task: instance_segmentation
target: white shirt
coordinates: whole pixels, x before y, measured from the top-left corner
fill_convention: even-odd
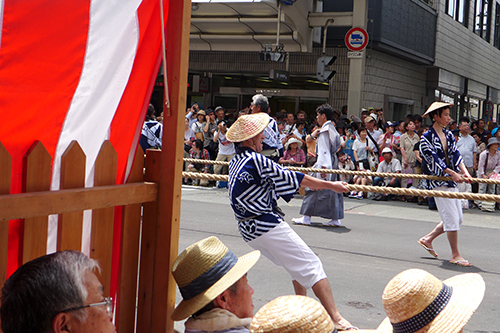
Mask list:
[[[385,159],[379,164],[376,172],[381,173],[392,173],[401,172],[402,169],[400,161],[396,158],[393,157],[390,163],[386,163]],[[386,180],[390,178],[392,179],[392,177],[385,177]]]
[[[457,147],[463,159],[464,163],[466,167],[473,167],[474,163],[473,157],[473,153],[477,153],[477,145],[473,137],[468,134],[465,135],[467,136],[461,136],[461,133],[459,139],[457,143]]]
[[[375,149],[375,146],[373,142],[367,137],[366,139],[366,143],[363,143],[357,139],[354,142],[352,148],[353,151],[356,151],[358,161],[361,160],[367,159],[367,150],[364,148],[368,145],[371,149]]]
[[[219,145],[219,149],[218,154],[221,155],[231,155],[235,154],[235,148],[234,143],[231,142],[227,140],[225,135],[221,132],[220,131],[218,139]],[[214,137],[216,135],[217,131],[214,133]]]

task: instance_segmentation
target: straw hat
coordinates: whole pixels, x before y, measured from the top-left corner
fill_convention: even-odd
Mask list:
[[[422,115],[422,119],[423,118],[427,117],[430,113],[441,108],[448,107],[450,107],[454,105],[453,103],[437,102],[433,102],[429,107],[426,112]]]
[[[298,145],[297,147],[298,149],[302,147],[302,142],[296,138],[290,138],[285,145],[285,150],[288,150],[289,145],[293,143],[297,143]]]
[[[244,276],[260,257],[260,251],[253,251],[238,258],[216,237],[211,236],[196,243],[185,249],[178,257],[175,261],[172,267],[172,273],[181,293],[183,299],[173,312],[171,318],[176,321],[184,319],[195,313],[206,305]]]
[[[261,112],[256,114],[243,115],[239,117],[236,121],[229,129],[226,135],[227,140],[231,142],[242,142],[251,138],[255,136],[264,130],[268,125],[270,121],[270,116],[266,113]]]
[[[499,144],[499,142],[495,137],[491,137],[488,141],[488,143],[487,147],[489,147],[491,145],[495,144]]]
[[[204,110],[199,110],[197,114],[197,116],[202,115],[204,115],[205,117],[206,114]]]
[[[464,327],[483,299],[485,288],[484,279],[478,273],[472,273],[457,275],[442,282],[426,271],[418,269],[411,269],[403,272],[394,277],[386,286],[382,297],[383,305],[388,317],[381,323],[376,332],[400,332],[453,333],[458,332]]]
[[[262,333],[266,332],[273,333],[299,333],[303,332],[318,333],[330,333],[334,331],[334,325],[330,317],[323,306],[318,301],[305,296],[291,295],[279,297],[266,304],[257,312],[253,318],[250,328],[250,333]]]

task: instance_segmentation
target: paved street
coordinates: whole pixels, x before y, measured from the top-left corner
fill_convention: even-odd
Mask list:
[[[465,222],[459,234],[460,253],[474,265],[468,269],[449,264],[450,249],[445,234],[434,241],[434,248],[441,257],[436,260],[416,243],[419,237],[429,232],[439,220],[438,213],[413,203],[393,202],[379,202],[346,198],[345,203],[346,214],[342,228],[327,228],[320,226],[322,219],[313,217],[313,226],[292,226],[322,260],[331,285],[337,305],[342,315],[360,328],[376,328],[385,316],[381,298],[384,287],[391,278],[405,269],[420,268],[428,271],[442,280],[461,273],[474,272],[480,273],[486,281],[486,295],[480,307],[465,328],[465,332],[500,332],[500,257],[498,253],[500,234],[500,216],[498,212],[486,213],[475,210],[465,211]],[[228,201],[228,192],[224,189],[210,189],[194,187],[183,187],[180,238],[180,251],[192,243],[211,235],[218,236],[237,256],[252,251],[240,236]],[[255,289],[254,299],[255,311],[269,301],[279,296],[293,293],[291,281],[286,271],[262,257],[248,275],[249,283]],[[280,200],[280,206],[286,214],[286,220],[290,221],[292,217],[298,217],[302,200],[300,196],[289,203]],[[176,322],[176,328],[183,333],[183,325]],[[310,291],[309,296],[314,296]]]

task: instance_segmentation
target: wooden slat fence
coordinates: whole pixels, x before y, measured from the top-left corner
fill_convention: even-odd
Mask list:
[[[103,143],[95,164],[94,175],[94,187],[85,188],[85,169],[86,157],[79,144],[75,141],[71,142],[61,158],[60,191],[50,191],[51,171],[51,158],[42,142],[35,141],[25,156],[23,162],[23,193],[10,195],[12,159],[5,147],[0,142],[0,287],[5,282],[7,262],[8,224],[10,219],[21,219],[24,224],[22,259],[23,263],[45,254],[47,250],[47,234],[49,215],[58,214],[57,250],[71,249],[81,251],[82,247],[83,210],[92,210],[92,221],[90,243],[90,256],[98,260],[102,269],[100,274],[96,272],[107,293],[110,291],[115,207],[123,205],[120,244],[121,251],[118,278],[118,294],[116,322],[120,332],[134,332],[136,320],[145,326],[150,325],[152,304],[147,304],[146,300],[152,301],[153,295],[153,266],[155,255],[154,248],[149,247],[151,240],[155,241],[158,183],[144,182],[144,165],[151,165],[154,173],[159,171],[155,162],[158,158],[157,153],[152,162],[145,162],[143,150],[138,146],[128,183],[123,185],[116,185],[117,173],[117,154],[109,140]],[[143,251],[142,255],[141,276],[138,276],[141,253],[141,225],[143,209],[148,221],[147,228],[142,232],[147,236],[142,244]],[[150,180],[157,180],[158,176],[150,176]],[[140,307],[135,307],[138,298]],[[146,161],[150,159],[148,150]],[[166,276],[163,284],[168,284]],[[138,281],[142,282],[138,290]]]

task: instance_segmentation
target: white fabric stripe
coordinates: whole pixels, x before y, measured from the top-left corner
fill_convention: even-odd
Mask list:
[[[53,177],[51,187],[54,191],[60,188],[60,166],[61,156],[72,140],[77,140],[86,155],[86,187],[93,187],[93,169],[96,158],[103,141],[109,138],[109,129],[114,116],[129,79],[133,66],[139,38],[139,29],[137,13],[141,0],[121,0],[121,2],[92,0],[90,7],[90,19],[86,53],[82,72],[79,83],[64,122],[55,153],[52,173]],[[56,218],[52,218],[49,223],[48,254],[56,250],[57,223]],[[84,222],[83,252],[89,255],[90,215],[87,212]]]
[[[2,43],[2,39],[3,23],[4,5],[5,4],[4,0],[0,0],[0,49],[1,51]]]

